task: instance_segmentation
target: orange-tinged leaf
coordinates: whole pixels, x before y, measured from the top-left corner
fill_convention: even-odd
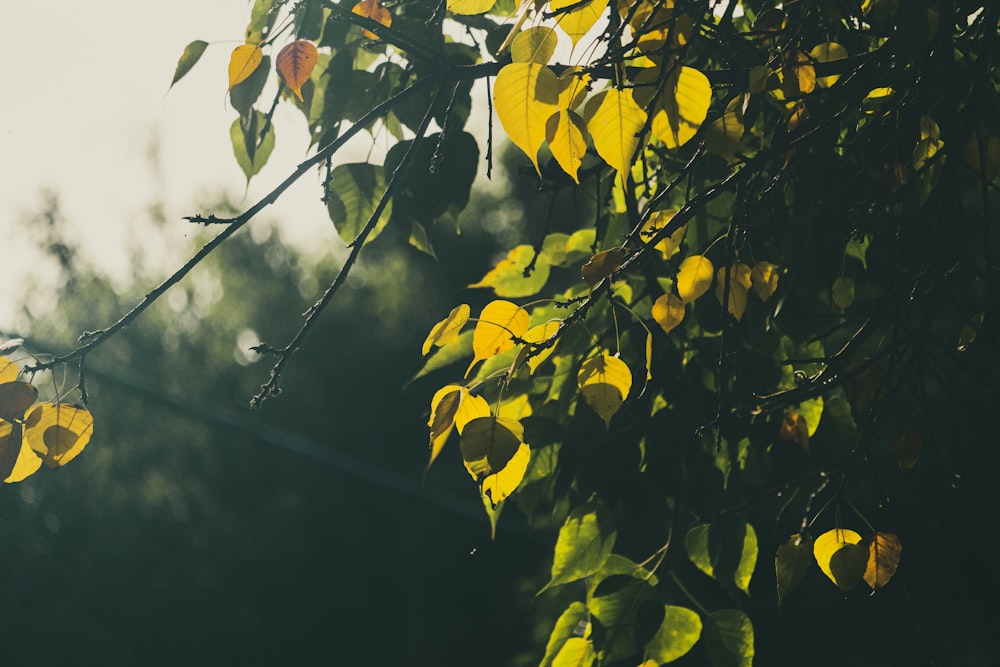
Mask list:
[[[752,272],[749,266],[741,263],[729,267],[728,275],[728,303],[727,310],[739,321],[744,313],[747,305],[748,291],[752,284],[751,277]],[[727,287],[726,269],[720,268],[717,273],[717,279],[715,293],[717,299],[722,305]]]
[[[473,347],[474,357],[466,373],[466,378],[478,361],[497,355],[511,349],[515,346],[514,338],[521,338],[528,328],[530,318],[528,312],[516,305],[506,300],[496,300],[486,305],[479,317],[473,335]]]
[[[640,239],[648,243],[663,227],[667,225],[677,212],[673,210],[663,210],[655,213],[648,219],[640,232]],[[677,252],[685,236],[687,224],[680,227],[668,236],[661,238],[654,247],[660,252],[664,259],[668,259]]]
[[[693,301],[703,295],[709,289],[715,271],[712,263],[708,258],[701,255],[693,255],[687,257],[681,264],[678,270],[676,285],[679,297],[686,303]]]
[[[671,293],[666,293],[657,298],[652,307],[651,311],[653,319],[657,322],[666,333],[669,333],[682,322],[685,314],[685,302],[679,297]]]
[[[666,90],[658,102],[652,125],[652,132],[669,150],[683,145],[693,137],[704,122],[711,102],[712,90],[708,79],[701,71],[688,67],[682,67],[667,83]]]
[[[570,37],[574,46],[583,36],[587,34],[604,13],[608,5],[608,0],[592,0],[583,4],[577,0],[550,0],[549,5],[552,11],[556,11],[572,6],[576,7],[572,10],[558,15],[556,19],[558,27]]]
[[[775,293],[778,283],[778,267],[770,262],[760,261],[753,268],[751,272],[751,281],[753,289],[761,301],[765,302]]]
[[[38,404],[28,414],[25,419],[25,438],[27,443],[44,461],[50,468],[57,468],[69,462],[81,452],[90,440],[93,430],[93,418],[87,409],[73,406],[46,402]]]
[[[11,421],[19,417],[30,407],[34,404],[37,398],[37,389],[31,384],[27,382],[14,380],[0,384],[0,420]]]
[[[868,550],[864,545],[858,545],[862,540],[861,536],[853,530],[837,528],[818,536],[813,545],[813,553],[817,563],[825,575],[843,590],[848,590],[861,580],[866,569]]]
[[[513,63],[532,63],[547,64],[554,54],[558,41],[558,36],[553,29],[547,26],[534,26],[526,29],[517,34],[511,44],[511,55]]]
[[[896,535],[888,533],[877,532],[874,538],[869,542],[869,554],[866,569],[864,573],[864,580],[872,589],[876,590],[886,585],[895,573],[899,564],[902,547],[900,541]]]
[[[810,437],[806,420],[797,412],[786,412],[779,428],[778,437],[782,440],[794,443],[800,446],[804,451],[809,452]]]
[[[463,15],[471,15],[482,14],[493,8],[497,0],[447,0],[447,10],[453,13]]]
[[[585,400],[605,422],[607,428],[609,428],[611,419],[623,404],[631,388],[632,382],[632,375],[627,365],[616,357],[604,353],[586,360],[582,365],[578,375],[578,386]]]
[[[614,248],[597,253],[592,256],[588,262],[581,267],[581,276],[588,286],[592,289],[603,280],[617,271],[625,257],[625,253],[619,248]]]
[[[0,421],[0,480],[9,483],[19,482],[36,472],[42,464],[42,459],[29,447],[24,445],[22,424]]]
[[[390,27],[392,22],[392,16],[388,10],[382,6],[380,0],[360,0],[352,9],[352,13],[368,18],[386,27]],[[379,40],[378,34],[363,28],[362,33],[365,38],[373,40]]]
[[[500,70],[494,84],[494,103],[498,118],[512,142],[529,157],[540,176],[537,153],[545,140],[548,119],[556,111],[560,88],[559,80],[551,69],[539,63],[510,63]]]
[[[318,60],[318,52],[315,46],[308,40],[298,40],[284,46],[279,52],[275,60],[277,71],[287,87],[302,101],[301,87],[309,79]],[[357,13],[358,6],[364,5],[369,0],[365,0],[353,9]],[[378,0],[370,0],[381,9]]]
[[[608,164],[617,170],[623,179],[627,176],[640,141],[639,135],[646,121],[646,112],[634,101],[631,89],[621,90],[613,88],[597,94],[586,105],[587,127],[593,139],[596,151]]]
[[[422,346],[422,355],[427,355],[433,346],[442,347],[457,340],[460,331],[468,321],[471,311],[467,304],[462,304],[452,309],[448,316],[433,326]]]
[[[565,109],[560,109],[555,113],[551,115],[546,124],[546,138],[553,156],[562,169],[578,184],[578,171],[587,149],[587,130],[583,119],[573,111]]]
[[[525,443],[521,443],[513,455],[502,469],[486,477],[482,482],[481,493],[495,508],[515,491],[523,479],[530,460],[530,447]]]
[[[251,44],[246,44],[236,47],[232,52],[228,69],[228,75],[229,83],[228,90],[250,77],[261,63],[263,59],[263,52],[259,46]]]

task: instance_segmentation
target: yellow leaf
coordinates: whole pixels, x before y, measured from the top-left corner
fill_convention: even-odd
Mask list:
[[[449,385],[437,391],[431,401],[431,415],[428,425],[430,429],[430,456],[427,467],[431,466],[443,448],[455,424],[455,418],[460,404],[464,396],[468,395],[468,390],[457,385]]]
[[[502,68],[496,78],[494,86],[494,102],[498,118],[512,142],[528,155],[540,176],[537,154],[546,137],[547,120],[556,110],[560,87],[559,80],[551,69],[539,63],[511,63]]]
[[[521,443],[515,453],[501,470],[485,478],[482,483],[481,492],[485,498],[489,500],[494,508],[513,493],[523,480],[530,458],[530,447],[525,443]]]
[[[275,60],[278,73],[288,88],[302,101],[301,86],[309,79],[318,60],[318,53],[316,47],[310,42],[306,40],[298,40],[284,46],[279,52]],[[379,0],[371,0],[377,4]],[[356,6],[354,12],[359,13]],[[358,6],[366,3],[362,2]]]
[[[670,333],[673,329],[681,323],[685,314],[685,302],[675,295],[670,293],[666,293],[657,298],[653,305],[651,310],[653,319],[657,322],[666,333]]]
[[[461,435],[460,448],[466,468],[477,483],[482,483],[490,476],[502,470],[519,450],[523,439],[523,429],[518,422],[492,416],[475,418],[466,425]]]
[[[453,309],[446,318],[434,325],[422,345],[422,355],[427,355],[433,346],[442,347],[457,340],[459,333],[469,319],[471,310],[467,304],[461,304]]]
[[[552,57],[558,42],[558,36],[552,28],[545,26],[533,26],[524,30],[517,35],[511,44],[511,55],[513,63],[532,63],[547,64]]]
[[[748,293],[752,283],[751,274],[751,268],[745,264],[740,263],[734,266],[729,267],[728,276],[728,301],[727,310],[739,321],[742,317],[746,309]],[[717,273],[717,279],[715,293],[717,299],[722,305],[727,287],[726,269],[720,268]]]
[[[825,575],[839,587],[844,590],[849,590],[863,577],[867,564],[868,548],[859,544],[862,540],[861,536],[853,530],[837,528],[826,532],[818,537],[813,544],[813,552],[817,563]]]
[[[509,301],[497,300],[486,305],[479,317],[473,335],[473,347],[474,357],[466,373],[466,378],[478,361],[497,355],[513,348],[515,344],[513,338],[521,338],[528,328],[530,318],[528,312]]]
[[[751,280],[753,289],[762,302],[766,302],[776,291],[778,283],[778,275],[777,266],[769,262],[763,261],[759,261],[753,268],[751,272]]]
[[[461,400],[454,419],[455,428],[460,435],[462,434],[466,425],[475,419],[490,416],[491,412],[488,402],[481,396],[474,396],[466,390],[462,394]]]
[[[700,255],[693,255],[688,257],[681,263],[678,272],[676,285],[679,297],[686,303],[693,301],[705,293],[710,287],[714,273],[714,266],[708,258]]]
[[[587,360],[582,365],[578,375],[578,386],[585,400],[606,423],[606,427],[610,428],[610,420],[623,404],[631,388],[632,382],[632,375],[627,365],[619,359],[605,353]]]
[[[902,546],[897,536],[893,534],[878,532],[869,544],[869,555],[864,576],[865,582],[874,590],[885,586],[896,572],[899,563]]]
[[[496,4],[496,0],[447,0],[447,10],[453,13],[463,15],[473,15],[485,13],[491,9]]]
[[[832,286],[832,298],[835,305],[842,309],[848,309],[852,304],[855,297],[855,286],[853,280],[846,276],[841,276],[835,280]]]
[[[540,325],[535,326],[530,329],[524,334],[523,339],[528,342],[533,343],[538,343],[548,339],[557,332],[561,324],[561,320],[551,320]],[[553,352],[555,348],[555,343],[527,360],[529,371],[532,375],[537,369]]]
[[[705,135],[705,147],[712,153],[721,157],[732,163],[738,161],[738,154],[743,152],[742,139],[744,132],[744,127],[736,112],[727,112],[721,117],[715,120],[709,125]]]
[[[537,294],[545,285],[550,275],[550,263],[548,258],[529,245],[519,245],[509,251],[507,257],[501,261],[478,282],[467,286],[471,288],[491,287],[497,296],[506,297],[522,297]],[[531,271],[525,271],[531,266]]]
[[[638,148],[640,139],[638,135],[646,122],[646,113],[633,99],[631,90],[620,90],[612,88],[597,94],[588,103],[586,109],[587,127],[593,139],[596,151],[607,163],[618,171],[623,180],[627,177],[633,158]]]
[[[560,109],[548,119],[546,126],[546,138],[553,156],[562,169],[578,184],[578,171],[587,149],[587,131],[583,119],[573,111],[565,109]]]
[[[849,54],[844,46],[834,42],[824,42],[816,46],[810,51],[809,55],[818,62],[824,63],[847,58]],[[816,78],[816,85],[822,88],[828,88],[832,86],[840,79],[840,75],[830,75]]]
[[[652,124],[652,132],[669,150],[683,145],[694,136],[706,118],[711,101],[712,89],[708,79],[701,71],[688,67],[682,67],[667,83],[666,92],[658,102]]]
[[[597,654],[591,640],[582,637],[570,636],[562,645],[552,660],[551,667],[591,667],[597,659]]]
[[[796,97],[813,92],[817,84],[815,69],[808,55],[801,51],[789,48],[785,53],[782,60],[782,66],[780,75],[782,80],[782,90],[786,98]]]
[[[16,381],[19,374],[19,369],[16,363],[11,361],[5,356],[0,356],[0,384]]]
[[[229,90],[252,75],[263,60],[263,52],[259,46],[250,44],[245,44],[235,48],[232,52],[228,68]]]
[[[36,472],[42,464],[42,459],[29,447],[24,445],[22,426],[20,423],[15,423],[0,421],[0,480],[9,483],[19,482]]]
[[[640,238],[645,242],[651,240],[663,227],[667,225],[677,212],[673,210],[663,210],[653,214],[645,224],[640,232]],[[660,252],[664,259],[668,259],[678,251],[686,232],[687,224],[678,228],[669,236],[661,238],[654,247]]]
[[[559,109],[574,110],[586,97],[592,77],[589,73],[582,72],[582,68],[578,66],[571,66],[566,68],[558,78],[560,89],[558,100]]]
[[[617,271],[625,257],[625,253],[619,248],[613,248],[593,255],[588,262],[581,267],[581,276],[591,290],[603,280]]]
[[[556,18],[557,24],[571,39],[574,47],[582,37],[586,35],[604,13],[608,5],[608,0],[592,0],[586,3],[581,3],[577,0],[551,0],[549,6],[553,12],[572,6],[577,6],[572,10],[559,14]]]
[[[93,419],[88,410],[64,404],[45,403],[37,404],[25,418],[25,438],[28,444],[44,461],[50,468],[56,468],[66,464],[78,455],[90,440],[93,429]]]

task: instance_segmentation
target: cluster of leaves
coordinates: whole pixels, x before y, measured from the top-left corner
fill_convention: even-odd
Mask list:
[[[6,483],[20,482],[38,471],[43,462],[50,468],[58,468],[68,463],[79,455],[90,440],[93,430],[93,418],[87,409],[78,405],[69,405],[59,402],[38,402],[38,390],[35,385],[22,379],[20,366],[6,356],[0,356],[0,480]],[[0,352],[8,353],[17,349],[21,342],[15,339],[4,343]]]
[[[905,474],[920,463],[935,413],[962,372],[988,385],[964,360],[989,322],[998,259],[987,230],[1000,162],[997,5],[924,0],[906,8],[892,1],[789,3],[687,0],[411,1],[401,3],[255,0],[243,43],[231,53],[228,96],[239,114],[231,133],[236,158],[248,179],[260,172],[274,146],[273,111],[282,99],[302,112],[316,152],[270,194],[235,219],[192,216],[191,221],[229,227],[118,323],[57,363],[79,357],[117,331],[310,168],[322,169],[327,212],[352,254],[288,346],[254,348],[278,359],[255,403],[277,393],[281,371],[344,280],[361,249],[390,224],[413,246],[433,256],[432,229],[444,219],[456,224],[476,179],[483,144],[489,176],[493,157],[493,115],[530,165],[521,175],[552,201],[546,217],[530,220],[526,238],[468,288],[493,292],[474,319],[471,297],[433,326],[422,347],[427,360],[417,377],[451,374],[430,403],[430,463],[439,458],[452,432],[494,528],[510,498],[534,525],[558,530],[549,585],[578,593],[554,624],[542,665],[667,664],[702,644],[712,666],[751,665],[755,651],[754,624],[746,610],[761,547],[753,524],[776,524],[784,542],[773,544],[776,589],[757,593],[784,602],[813,563],[844,592],[863,580],[873,591],[886,585],[898,566],[903,542],[889,529],[887,474]],[[392,138],[381,163],[335,164],[336,151],[361,131]],[[487,80],[488,128],[470,126],[474,84]],[[207,45],[189,44],[178,65],[175,82],[191,69]],[[850,507],[869,527],[867,539],[841,524],[841,508]],[[276,47],[277,93],[261,104]],[[685,534],[683,553],[672,546],[673,534]],[[878,513],[876,530],[858,508]]]

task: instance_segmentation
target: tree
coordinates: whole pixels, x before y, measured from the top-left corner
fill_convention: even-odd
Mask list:
[[[957,631],[952,621],[904,599],[896,570],[930,577],[945,561],[929,544],[942,528],[963,525],[955,509],[989,506],[989,453],[977,445],[990,429],[987,403],[995,394],[997,253],[992,235],[1000,159],[997,35],[999,7],[989,3],[872,0],[862,3],[550,2],[517,6],[502,0],[342,4],[257,0],[243,44],[233,51],[229,73],[234,153],[248,180],[264,165],[276,139],[271,119],[279,102],[301,109],[316,151],[264,199],[234,217],[194,214],[189,221],[224,230],[114,325],[87,335],[75,350],[9,369],[6,456],[11,472],[55,441],[82,448],[82,433],[65,434],[37,416],[30,382],[12,379],[80,361],[79,399],[86,404],[84,358],[124,328],[305,173],[321,170],[329,215],[352,252],[288,343],[254,345],[274,366],[251,402],[256,407],[280,393],[282,376],[370,243],[384,234],[433,256],[446,219],[462,224],[481,156],[493,171],[493,113],[482,129],[473,102],[485,100],[523,157],[517,177],[549,204],[472,288],[469,299],[441,312],[422,346],[428,360],[416,380],[443,380],[429,391],[430,466],[454,439],[495,531],[512,501],[534,526],[556,531],[550,579],[539,595],[560,601],[542,664],[661,664],[679,659],[721,665],[783,664],[782,642],[766,637],[785,608],[812,618],[844,595],[865,620],[891,609],[891,622],[849,624],[870,660],[934,658],[946,642],[922,634],[922,644],[901,645],[901,632],[930,623],[945,637]],[[337,164],[337,151],[360,132],[393,137],[381,163]],[[208,44],[197,40],[183,52],[174,83],[193,67]]]

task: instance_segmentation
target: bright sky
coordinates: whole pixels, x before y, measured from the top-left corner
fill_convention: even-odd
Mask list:
[[[245,180],[234,158],[228,131],[237,113],[228,106],[226,70],[231,50],[241,43],[251,4],[246,0],[172,0],[168,3],[109,0],[38,2],[0,0],[0,50],[5,92],[0,114],[0,228],[4,250],[0,265],[0,330],[9,328],[20,304],[18,287],[26,280],[45,285],[44,266],[27,251],[32,242],[19,222],[41,208],[41,192],[48,190],[58,194],[67,223],[66,236],[119,280],[129,279],[125,249],[133,245],[151,244],[163,258],[162,277],[189,254],[184,238],[194,230],[181,216],[211,212],[201,206],[222,192],[247,207],[271,189],[307,155],[308,134],[300,112],[281,104],[275,119],[277,146],[264,170],[255,177],[244,200]],[[339,243],[320,200],[319,178],[308,174],[268,211],[268,217],[282,220],[282,231],[290,240],[311,238],[313,247]],[[211,43],[197,66],[168,93],[167,89],[184,46],[197,38]],[[168,224],[162,232],[155,224],[148,207],[161,204]]]

